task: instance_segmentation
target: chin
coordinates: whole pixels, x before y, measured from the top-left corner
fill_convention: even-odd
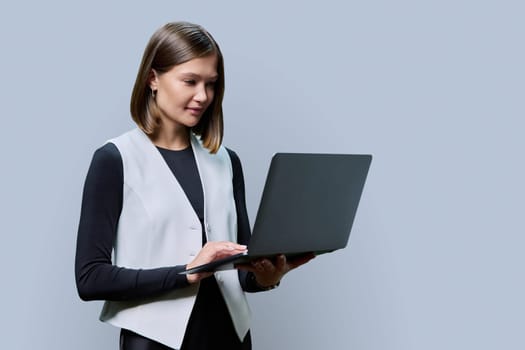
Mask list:
[[[200,122],[200,118],[192,120],[189,120],[185,122],[184,123],[185,126],[189,128],[193,128],[194,127]]]

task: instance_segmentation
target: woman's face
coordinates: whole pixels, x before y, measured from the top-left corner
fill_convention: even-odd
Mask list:
[[[155,71],[149,86],[156,92],[156,101],[161,113],[162,125],[171,124],[175,126],[183,126],[191,128],[197,124],[202,116],[213,100],[215,89],[215,83],[218,77],[217,70],[217,58],[215,54],[207,56],[193,59],[173,67],[168,71],[159,75]]]

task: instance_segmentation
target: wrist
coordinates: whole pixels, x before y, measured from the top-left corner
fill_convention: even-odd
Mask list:
[[[194,274],[185,274],[186,280],[189,285],[194,284],[199,281],[198,280],[197,276]],[[184,271],[190,268],[188,265],[185,265]]]

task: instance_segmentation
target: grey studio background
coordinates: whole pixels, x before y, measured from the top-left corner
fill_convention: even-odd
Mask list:
[[[524,5],[521,1],[381,1],[264,2],[92,1],[88,2],[44,1],[3,2],[0,6],[2,132],[1,247],[0,331],[3,349],[118,349],[118,330],[97,321],[101,302],[81,303],[74,286],[73,263],[82,186],[94,150],[106,140],[133,127],[128,110],[130,92],[145,44],[153,31],[166,22],[181,19],[197,22],[208,28],[220,44],[225,57],[227,90],[224,103],[226,129],[225,144],[237,151],[243,161],[250,218],[253,223],[269,160],[276,151],[370,153],[375,156],[347,250],[319,258],[287,277],[276,291],[252,295],[254,349],[525,349],[524,208],[525,189],[524,138],[525,92]]]

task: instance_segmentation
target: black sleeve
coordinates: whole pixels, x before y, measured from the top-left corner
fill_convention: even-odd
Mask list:
[[[121,156],[115,144],[108,143],[95,152],[85,181],[81,209],[78,231],[75,264],[75,273],[77,289],[81,300],[128,300],[159,295],[167,291],[187,286],[188,282],[185,275],[177,275],[180,271],[184,270],[186,266],[176,266],[151,269],[131,269],[114,266],[111,261],[113,246],[116,236],[118,222],[122,207],[123,191],[123,169]]]
[[[233,171],[233,187],[237,216],[237,225],[238,229],[237,240],[239,244],[247,245],[251,237],[251,233],[245,198],[245,185],[241,162],[237,154],[233,150],[227,149],[231,159]],[[264,291],[258,285],[255,280],[253,273],[245,271],[238,270],[239,276],[239,280],[244,291],[249,292],[255,292]]]

